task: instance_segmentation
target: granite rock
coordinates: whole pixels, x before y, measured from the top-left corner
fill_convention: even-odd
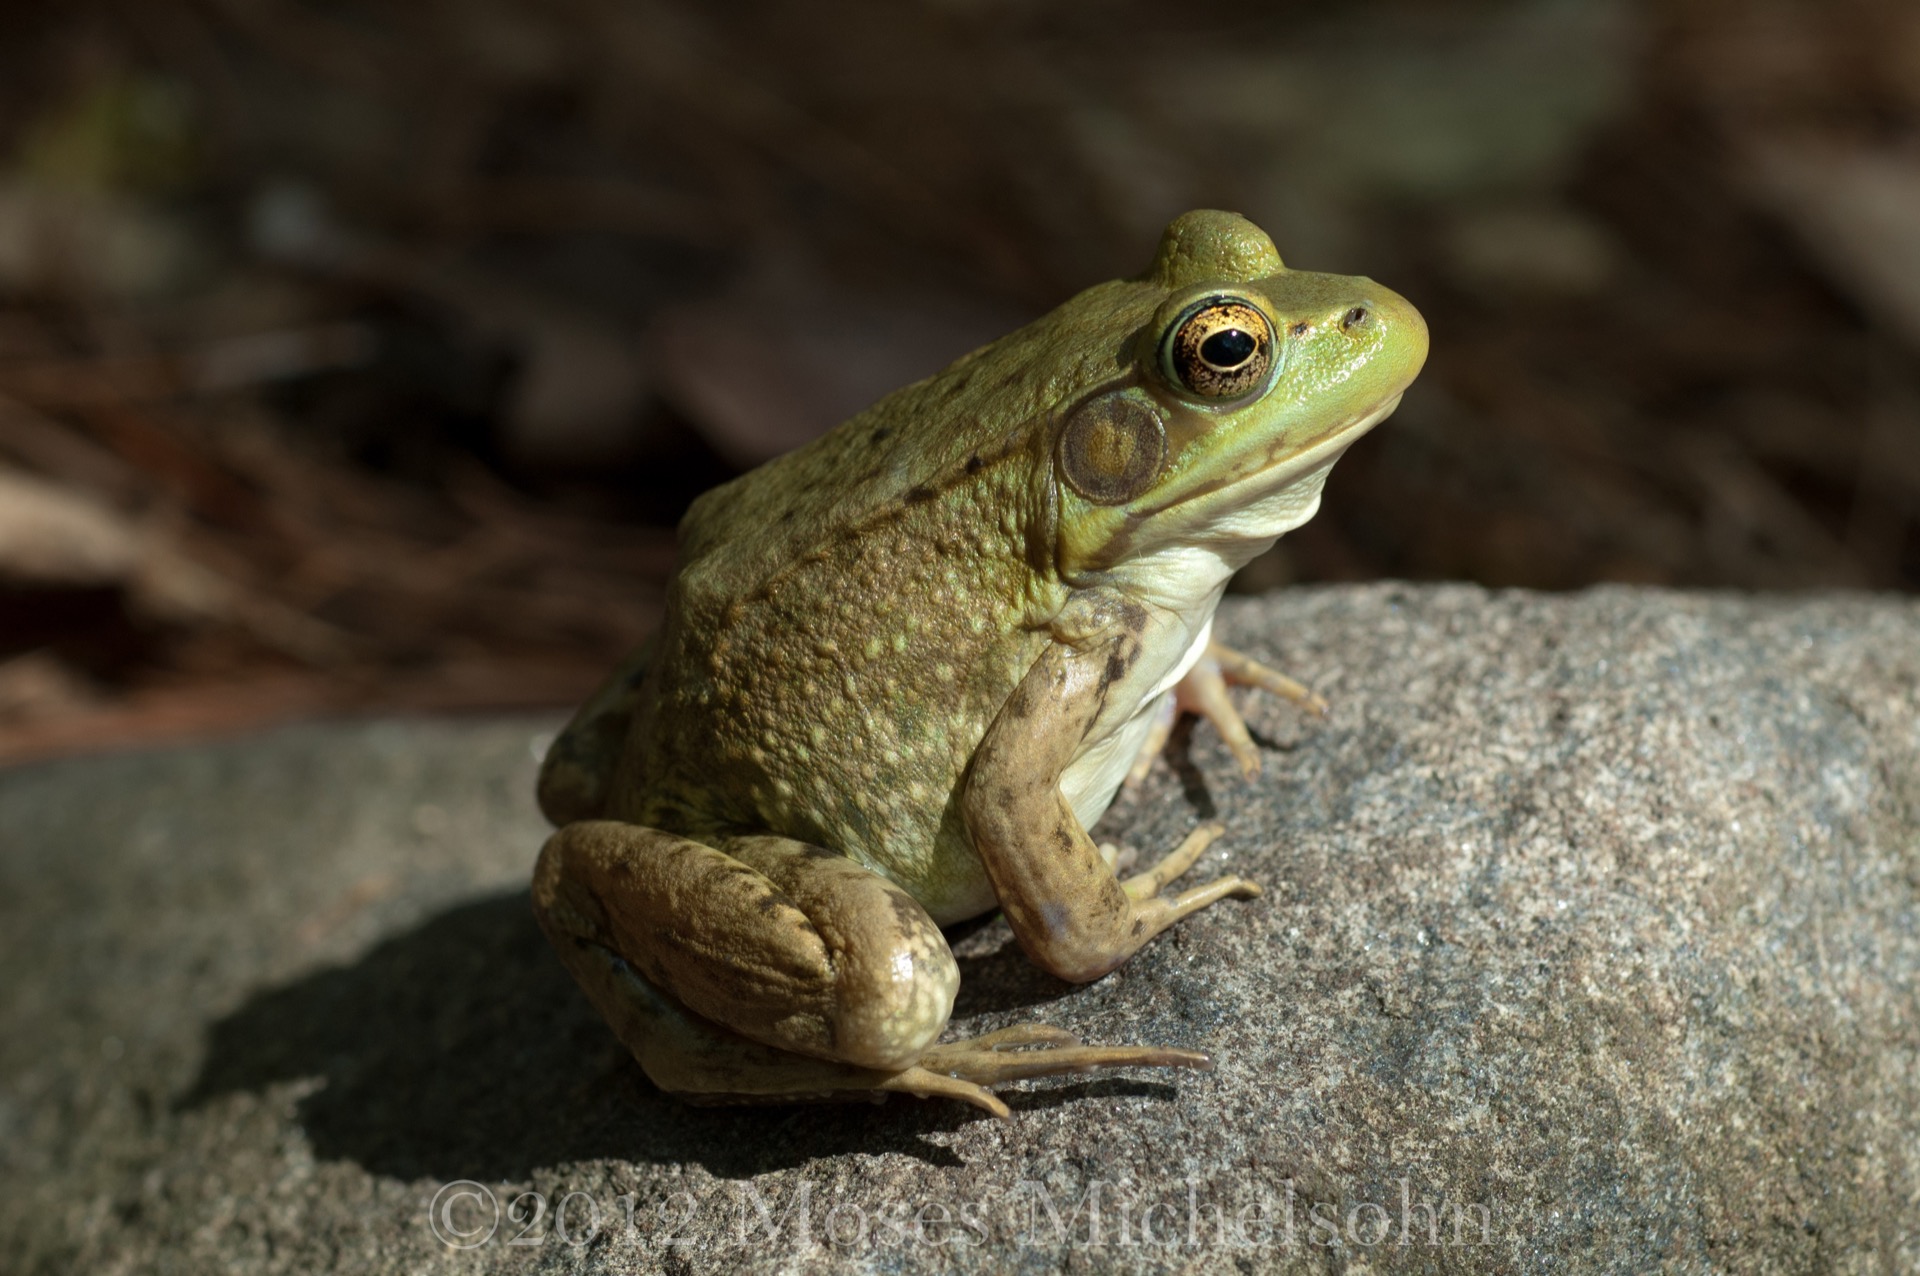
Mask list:
[[[997,919],[953,932],[964,978],[956,1028],[970,1033],[1039,1017],[1099,1042],[1165,1042],[1216,1051],[1217,1071],[1089,1076],[1013,1088],[1009,1123],[948,1102],[701,1109],[661,1096],[618,1048],[552,958],[530,917],[524,880],[544,831],[530,797],[547,718],[310,725],[211,747],[65,762],[0,773],[0,1260],[11,1272],[378,1272],[843,1270],[1916,1271],[1920,1257],[1920,603],[1862,596],[1760,598],[1605,589],[1568,597],[1381,584],[1229,601],[1221,636],[1311,682],[1334,702],[1325,722],[1267,702],[1248,710],[1267,756],[1264,776],[1244,784],[1208,727],[1184,728],[1146,786],[1119,803],[1096,832],[1150,855],[1204,817],[1228,827],[1197,873],[1245,872],[1271,891],[1191,918],[1105,981],[1072,989],[1027,965]]]

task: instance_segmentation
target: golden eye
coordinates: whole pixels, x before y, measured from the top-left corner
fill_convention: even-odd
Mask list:
[[[1169,331],[1164,348],[1167,373],[1177,387],[1206,399],[1234,399],[1253,392],[1265,382],[1273,362],[1272,329],[1264,314],[1250,303],[1230,298],[1211,298],[1186,314]]]

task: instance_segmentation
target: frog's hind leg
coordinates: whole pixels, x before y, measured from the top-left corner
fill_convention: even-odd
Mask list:
[[[625,747],[640,685],[654,658],[658,635],[650,638],[618,665],[551,743],[541,764],[536,795],[542,812],[556,826],[598,817],[604,810],[613,777]]]
[[[593,820],[568,825],[550,837],[536,868],[533,887],[536,914],[562,953],[582,940],[622,957],[647,982],[701,1018],[762,1044],[834,1062],[890,1071],[910,1065],[945,1026],[958,985],[958,968],[937,926],[907,893],[845,857],[777,836],[728,839],[723,850],[671,833],[617,821]],[[605,983],[597,974],[588,991]]]
[[[1155,759],[1163,751],[1179,711],[1193,712],[1214,724],[1246,776],[1260,772],[1261,758],[1243,719],[1227,694],[1230,686],[1249,686],[1281,697],[1322,718],[1328,711],[1327,702],[1305,685],[1217,642],[1210,642],[1203,656],[1176,685],[1172,696],[1159,707],[1159,715],[1126,777],[1127,785],[1136,785],[1146,777]]]
[[[1064,1031],[1035,1025],[941,1046],[932,1045],[947,1021],[958,982],[957,967],[936,925],[904,891],[844,857],[788,839],[760,836],[728,839],[724,851],[662,831],[607,820],[570,824],[549,839],[534,877],[535,914],[570,971],[657,1085],[699,1103],[866,1097],[889,1091],[959,1099],[1002,1117],[1008,1109],[984,1087],[1015,1079],[1118,1066],[1209,1066],[1203,1054],[1156,1047],[1085,1047]]]
[[[1211,1068],[1209,1057],[1195,1052],[1161,1048],[1085,1047],[1069,1032],[1033,1024],[930,1048],[916,1065],[895,1072],[858,1068],[775,1049],[726,1030],[691,1013],[639,975],[622,957],[594,943],[579,941],[562,950],[566,963],[624,1044],[660,1088],[697,1105],[877,1100],[889,1092],[958,1100],[1005,1119],[1010,1109],[986,1087],[1016,1080],[1122,1066],[1180,1066]]]
[[[891,1072],[818,1059],[771,1047],[729,1031],[689,1011],[650,983],[619,955],[592,941],[572,940],[560,950],[567,965],[622,1042],[661,1089],[695,1104],[730,1104],[817,1100],[877,1099],[890,1090],[957,1098],[1001,1117],[1009,1115],[1005,1105],[980,1086],[940,1076],[924,1087],[913,1085],[915,1068]]]

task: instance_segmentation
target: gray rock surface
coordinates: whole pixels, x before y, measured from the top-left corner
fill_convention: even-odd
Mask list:
[[[1268,751],[1265,777],[1244,786],[1207,726],[1182,732],[1166,765],[1098,831],[1150,855],[1205,816],[1229,827],[1198,872],[1235,868],[1270,885],[1265,899],[1208,909],[1099,984],[1074,990],[1029,967],[998,920],[958,934],[966,1031],[1041,1017],[1101,1042],[1162,1041],[1218,1051],[1215,1073],[1142,1073],[1035,1083],[1013,1093],[1009,1124],[947,1102],[697,1110],[653,1091],[567,981],[530,920],[524,880],[544,830],[529,800],[542,720],[378,723],[297,728],[217,747],[55,764],[0,774],[0,1266],[18,1272],[964,1270],[1649,1271],[1915,1271],[1920,1260],[1920,607],[1913,600],[1672,595],[1611,589],[1567,598],[1379,585],[1229,602],[1222,635],[1316,684],[1336,706],[1325,723],[1264,702],[1249,711]]]

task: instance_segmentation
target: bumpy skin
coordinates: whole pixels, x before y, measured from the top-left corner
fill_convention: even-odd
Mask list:
[[[1222,897],[1258,893],[1237,877],[1159,898],[1212,837],[1204,830],[1147,873],[1121,883],[1085,833],[1131,768],[1158,747],[1176,701],[1218,721],[1249,771],[1259,760],[1223,689],[1232,680],[1310,701],[1302,687],[1210,642],[1211,617],[1229,573],[1314,512],[1328,465],[1391,409],[1425,357],[1425,326],[1405,301],[1367,280],[1286,271],[1264,233],[1233,214],[1198,212],[1175,221],[1145,276],[1091,288],[1046,317],[887,399],[808,446],[707,494],[689,512],[664,627],[578,714],[543,767],[541,805],[557,825],[534,878],[536,911],[563,958],[656,1082],[697,1099],[771,1098],[894,1090],[955,1096],[1005,1114],[983,1086],[1016,1077],[1128,1063],[1205,1066],[1204,1055],[1151,1048],[1092,1049],[1043,1027],[937,1048],[958,980],[938,926],[1001,906],[1026,952],[1064,979],[1098,978],[1175,920]],[[1204,349],[1238,362],[1224,372],[1196,363]],[[1236,324],[1225,345],[1200,339]]]

